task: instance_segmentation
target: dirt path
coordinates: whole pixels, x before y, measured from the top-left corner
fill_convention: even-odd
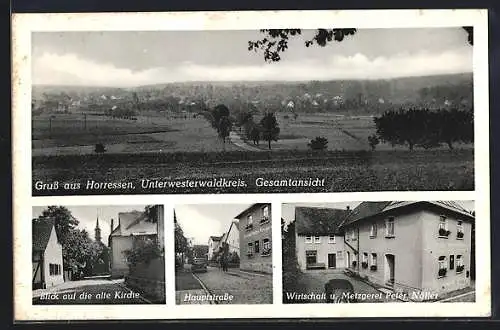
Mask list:
[[[249,145],[243,141],[239,135],[236,132],[232,131],[230,133],[229,139],[230,137],[230,141],[238,147],[245,150],[252,151],[263,151],[262,149]]]

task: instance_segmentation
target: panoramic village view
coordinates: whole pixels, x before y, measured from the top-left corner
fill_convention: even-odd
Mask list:
[[[163,205],[149,205],[135,206],[61,206],[33,207],[32,234],[32,271],[33,305],[56,304],[165,304],[164,212]]]
[[[451,28],[302,30],[109,32],[46,32],[33,34],[32,144],[33,191],[34,195],[87,193],[306,192],[423,190],[474,190],[474,120],[472,66],[473,32],[467,28]]]
[[[283,294],[283,303],[298,303],[449,302],[475,302],[475,214],[473,201],[381,201],[377,202],[320,203],[282,204]]]
[[[182,205],[175,208],[175,234],[176,304],[272,304],[272,233],[271,204],[258,203],[249,205],[229,204]]]

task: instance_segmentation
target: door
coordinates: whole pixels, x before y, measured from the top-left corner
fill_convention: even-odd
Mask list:
[[[328,254],[328,268],[336,268],[336,254],[334,253],[332,254]]]
[[[385,265],[385,274],[386,284],[392,286],[394,285],[395,281],[395,256],[392,254],[386,254],[385,257],[386,260]]]

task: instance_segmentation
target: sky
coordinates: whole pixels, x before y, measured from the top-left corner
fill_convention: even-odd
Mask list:
[[[105,244],[107,244],[110,231],[111,219],[114,219],[114,227],[118,226],[118,213],[123,212],[129,212],[134,210],[143,211],[146,205],[118,206],[106,206],[102,205],[96,206],[65,206],[79,222],[78,228],[86,230],[89,234],[90,238],[95,239],[95,231],[97,216],[99,217],[99,226],[101,230],[101,241]],[[33,211],[33,218],[37,218],[48,207],[44,206],[33,206],[32,213]]]
[[[346,209],[347,205],[352,210],[362,202],[353,202],[331,203],[287,203],[282,205],[282,217],[285,221],[286,224],[290,223],[294,219],[295,215],[295,207],[301,206],[306,207],[322,207],[327,208]],[[474,201],[455,201],[460,205],[466,209],[471,211],[475,210]]]
[[[129,87],[151,84],[194,81],[298,81],[346,79],[380,79],[409,76],[472,72],[472,47],[467,42],[467,33],[460,27],[441,28],[359,29],[356,35],[348,37],[343,42],[331,42],[325,47],[304,47],[304,41],[314,35],[314,30],[304,30],[302,36],[289,41],[289,48],[278,63],[265,63],[262,53],[248,52],[248,40],[260,40],[263,36],[258,30],[196,31],[164,31],[36,32],[32,34],[32,83],[37,84]]]
[[[252,204],[206,204],[200,205],[182,205],[175,207],[176,218],[183,231],[185,237],[193,240],[193,244],[207,245],[210,236],[221,236],[228,231],[230,225],[233,219]]]

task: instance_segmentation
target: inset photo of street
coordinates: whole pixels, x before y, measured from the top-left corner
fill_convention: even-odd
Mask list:
[[[303,303],[361,303],[422,302],[475,302],[475,207],[473,201],[366,201],[362,202],[282,204],[283,304]]]
[[[174,210],[175,234],[175,270],[176,304],[272,304],[272,232],[271,203],[258,203],[254,204],[215,204],[177,205]]]
[[[166,304],[165,294],[164,205],[100,206],[60,206],[34,206],[32,210],[32,305],[47,305],[66,304],[75,305],[98,304]]]

